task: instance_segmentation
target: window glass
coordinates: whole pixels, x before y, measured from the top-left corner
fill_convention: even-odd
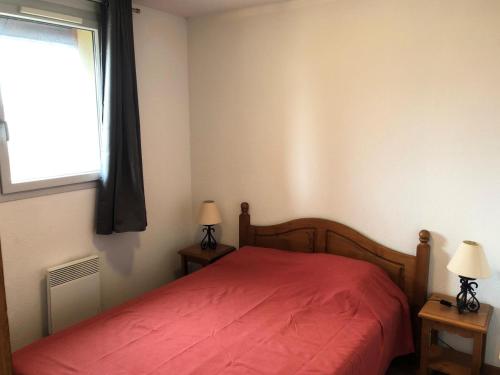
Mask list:
[[[99,116],[96,85],[95,53],[94,42],[96,33],[92,30],[0,16],[0,88],[3,105],[4,119],[8,125],[9,139],[7,145],[11,184],[30,182],[100,172]]]

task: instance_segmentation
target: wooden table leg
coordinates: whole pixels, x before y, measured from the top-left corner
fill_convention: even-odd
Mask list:
[[[484,334],[482,336],[482,365],[484,365],[485,361],[486,343],[487,336],[488,335]]]
[[[431,325],[427,319],[423,319],[422,323],[421,332],[421,339],[420,362],[419,375],[429,375],[428,365],[429,367],[429,356],[432,334]]]
[[[484,335],[480,333],[475,333],[473,338],[474,342],[473,345],[474,345],[473,349],[472,358],[471,375],[480,375],[484,352],[484,345],[485,341],[484,339]]]
[[[182,255],[181,257],[182,265],[182,271],[184,276],[188,275],[188,261],[186,256]]]

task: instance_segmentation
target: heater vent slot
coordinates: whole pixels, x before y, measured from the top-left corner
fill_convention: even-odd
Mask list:
[[[93,258],[88,258],[77,263],[69,263],[68,265],[62,266],[48,270],[49,287],[52,287],[66,283],[80,278],[86,276],[94,274],[99,272],[99,261],[98,257],[91,257]]]

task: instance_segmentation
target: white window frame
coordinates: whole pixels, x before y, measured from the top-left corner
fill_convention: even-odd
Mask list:
[[[98,14],[92,10],[97,4],[88,5],[88,0],[56,0],[57,4],[38,0],[0,0],[0,16],[36,21],[50,24],[66,26],[92,31],[94,38],[94,56],[96,87],[97,111],[100,143],[99,147],[101,150],[102,110],[102,98],[101,89],[102,75],[100,63],[99,32]],[[32,196],[36,196],[61,192],[61,187],[67,187],[67,191],[96,187],[95,183],[100,177],[100,173],[89,173],[18,183],[12,183],[8,150],[8,123],[0,124],[0,175],[1,191],[0,202],[15,199],[20,199]],[[79,18],[83,21],[77,23],[21,13],[21,7],[28,7],[47,12],[53,12]],[[80,3],[87,6],[79,9],[71,6]],[[62,5],[67,3],[72,7]]]

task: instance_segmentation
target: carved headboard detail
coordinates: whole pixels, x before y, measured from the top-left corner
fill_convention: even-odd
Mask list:
[[[419,232],[419,243],[416,250],[416,255],[412,255],[393,250],[372,240],[355,230],[345,225],[330,220],[314,218],[302,218],[279,224],[267,226],[257,226],[250,224],[249,203],[242,202],[239,220],[239,237],[240,247],[248,245],[274,248],[292,251],[329,253],[366,261],[374,264],[385,270],[393,281],[400,287],[407,296],[412,312],[414,330],[418,327],[417,313],[424,304],[427,298],[428,276],[430,252],[430,234],[426,229]]]
[[[256,246],[263,247],[276,248],[290,251],[309,252],[314,252],[315,247],[316,229],[312,227],[306,227],[300,228],[285,230],[277,229],[271,233],[253,231],[253,235],[254,239],[253,242]]]
[[[326,252],[334,254],[366,261],[374,264],[385,270],[393,281],[404,291],[411,294],[413,293],[413,287],[411,284],[407,285],[405,281],[406,279],[405,274],[412,271],[406,269],[406,264],[411,263],[412,268],[414,268],[414,257],[410,258],[397,259],[399,254],[406,255],[401,253],[395,254],[393,258],[387,259],[387,251],[390,250],[385,248],[381,251],[375,248],[365,247],[361,244],[356,242],[351,239],[330,230],[326,230]]]

